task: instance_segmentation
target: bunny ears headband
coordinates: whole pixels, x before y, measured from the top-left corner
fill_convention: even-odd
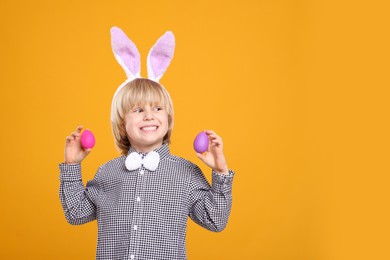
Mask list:
[[[119,27],[111,27],[111,43],[113,52],[116,59],[124,70],[127,76],[127,80],[120,85],[116,91],[113,98],[111,110],[111,121],[113,121],[114,109],[114,101],[117,94],[121,88],[129,82],[137,78],[140,78],[140,55],[136,46]],[[175,45],[175,37],[171,31],[167,31],[163,36],[161,36],[150,50],[147,59],[147,65],[148,79],[158,82],[164,74],[170,63],[173,57]]]

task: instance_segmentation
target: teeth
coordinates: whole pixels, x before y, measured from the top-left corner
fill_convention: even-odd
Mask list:
[[[148,127],[143,127],[142,130],[147,131],[153,131],[157,129],[157,126],[150,126]]]

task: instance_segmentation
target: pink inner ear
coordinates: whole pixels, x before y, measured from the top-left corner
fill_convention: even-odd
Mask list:
[[[150,52],[148,62],[151,64],[149,64],[152,75],[149,71],[149,77],[154,76],[155,79],[159,79],[164,74],[170,63],[173,57],[175,45],[175,40],[174,36],[172,32],[167,32],[159,39],[153,47]]]
[[[126,72],[127,75],[129,71],[134,77],[138,74],[140,70],[140,55],[135,45],[126,35],[122,30],[117,27],[113,27],[111,30],[111,42],[113,51],[118,61]]]

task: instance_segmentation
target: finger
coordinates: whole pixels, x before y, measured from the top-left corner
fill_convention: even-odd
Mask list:
[[[213,148],[214,149],[222,150],[223,148],[223,144],[219,143],[211,143],[210,148],[211,149],[210,152]]]
[[[211,135],[209,136],[211,140],[218,140],[222,141],[222,138],[220,136],[216,135]]]
[[[73,140],[74,138],[71,136],[67,136],[66,138],[66,142],[69,142]]]
[[[210,142],[215,143],[222,143],[222,138],[217,135],[212,135],[214,136],[210,136]]]
[[[212,136],[216,135],[216,132],[212,130],[205,130],[206,134],[208,134],[209,136],[213,135]]]
[[[84,126],[80,125],[76,128],[76,132],[80,133],[83,128],[83,127]]]
[[[212,144],[222,145],[223,143],[221,139],[214,139],[212,140],[211,141]]]
[[[203,154],[201,153],[196,153],[197,157],[203,161],[205,160],[206,156],[203,152]]]
[[[214,141],[213,139],[210,143],[210,147],[212,148],[223,149],[223,144],[222,140],[216,139]]]
[[[217,139],[222,139],[221,137],[217,135],[214,131],[210,130],[206,130],[206,132],[209,137],[209,138],[214,139],[219,138]]]
[[[81,134],[78,132],[73,132],[71,135],[75,138],[80,136]]]

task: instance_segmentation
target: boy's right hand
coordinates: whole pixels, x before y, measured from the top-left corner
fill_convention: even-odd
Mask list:
[[[64,163],[67,164],[77,164],[82,162],[89,153],[90,153],[91,149],[84,149],[81,145],[80,139],[81,137],[81,131],[83,128],[83,126],[78,126],[75,132],[73,132],[69,137],[68,135],[66,139],[65,150],[65,159]]]

